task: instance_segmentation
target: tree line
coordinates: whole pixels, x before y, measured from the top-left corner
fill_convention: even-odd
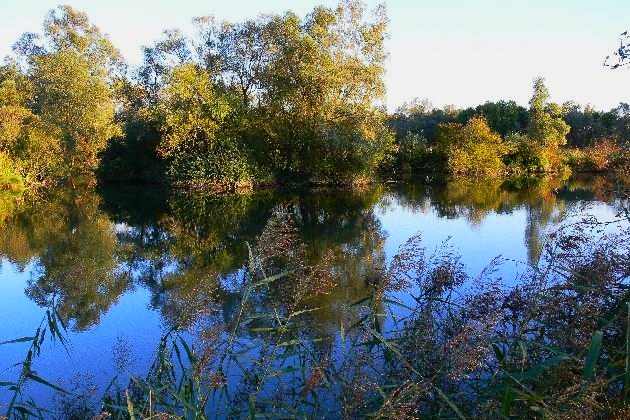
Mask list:
[[[178,30],[168,30],[152,45],[143,47],[143,62],[138,66],[128,66],[110,40],[82,13],[66,5],[48,12],[41,34],[26,33],[14,44],[14,55],[0,67],[0,190],[16,191],[93,174],[103,181],[144,181],[204,188],[290,181],[353,182],[374,177],[429,169],[459,174],[491,174],[557,171],[563,164],[562,145],[586,147],[606,138],[620,151],[630,132],[630,106],[624,104],[606,114],[570,103],[561,106],[550,102],[542,79],[536,80],[529,109],[504,100],[462,110],[452,108],[434,109],[425,102],[413,102],[388,115],[384,106],[387,17],[383,6],[369,13],[358,0],[344,0],[336,8],[316,7],[304,18],[291,13],[264,16],[238,23],[220,22],[211,17],[194,18],[195,35],[189,36]]]

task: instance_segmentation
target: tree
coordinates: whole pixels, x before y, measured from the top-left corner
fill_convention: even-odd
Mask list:
[[[192,57],[188,43],[188,41],[181,31],[177,29],[165,30],[162,34],[162,38],[155,42],[154,46],[146,46],[142,48],[144,58],[143,63],[138,70],[136,77],[139,83],[145,90],[147,105],[157,105],[159,101],[159,95],[165,83],[165,79],[173,68],[190,61]]]
[[[221,129],[231,110],[230,105],[215,89],[208,73],[196,64],[188,63],[174,68],[168,78],[164,93],[164,99],[162,110],[164,117],[164,135],[158,151],[170,162],[169,174],[174,181],[203,182],[237,182],[249,180],[251,176],[249,171],[246,157],[239,150],[233,140],[224,136]]]
[[[57,131],[34,113],[30,107],[33,101],[33,85],[26,75],[22,74],[15,63],[9,62],[0,67],[0,152],[3,156],[3,163],[5,179],[12,179],[23,187],[44,181],[55,173],[60,164],[60,144]],[[9,177],[8,172],[14,174]]]
[[[438,127],[437,140],[438,151],[445,156],[449,173],[457,174],[482,175],[499,175],[505,170],[502,160],[503,155],[508,151],[500,135],[492,131],[483,117],[474,117],[465,125],[454,123],[443,124]]]
[[[28,33],[23,35],[13,48],[25,64],[27,74],[33,84],[34,90],[32,110],[47,125],[59,131],[62,152],[67,174],[91,173],[98,165],[98,153],[103,149],[110,138],[121,132],[114,120],[115,106],[112,86],[121,66],[120,56],[107,37],[101,34],[98,28],[90,24],[87,16],[66,5],[50,12],[45,21],[43,37]]]
[[[487,102],[474,108],[470,108],[461,112],[458,116],[459,122],[465,123],[473,116],[483,116],[492,130],[504,137],[514,133],[525,133],[527,128],[528,120],[528,110],[513,101],[501,101],[495,102]]]
[[[537,78],[534,82],[534,92],[532,97],[529,102],[530,106],[529,115],[529,127],[528,134],[532,141],[542,146],[556,149],[560,146],[566,144],[566,136],[571,128],[562,120],[562,108],[556,104],[548,104],[549,93],[544,83],[544,78]]]

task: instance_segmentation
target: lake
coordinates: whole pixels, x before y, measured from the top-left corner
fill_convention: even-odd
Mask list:
[[[229,397],[214,395],[207,407],[219,415],[243,415],[252,405],[251,395],[286,393],[287,382],[295,381],[294,388],[310,408],[308,394],[327,365],[341,366],[348,341],[361,335],[350,331],[366,316],[360,308],[372,295],[402,245],[415,236],[427,255],[458,256],[450,260],[464,271],[467,278],[455,287],[462,295],[476,287],[474,280],[498,255],[502,260],[491,271],[503,288],[515,285],[530,266],[538,266],[546,244],[561,225],[573,223],[589,214],[605,224],[593,235],[627,229],[628,221],[617,216],[628,204],[617,183],[603,178],[547,179],[531,185],[514,185],[498,180],[445,180],[429,177],[412,182],[379,184],[358,189],[266,190],[225,195],[197,194],[152,187],[103,187],[96,190],[66,189],[50,192],[32,203],[25,203],[0,224],[0,289],[3,295],[0,311],[0,342],[32,336],[52,306],[67,327],[67,345],[46,335],[32,367],[37,376],[72,392],[73,397],[54,395],[50,386],[31,380],[24,386],[23,400],[31,395],[39,406],[57,410],[79,410],[78,405],[98,404],[115,376],[123,388],[131,376],[140,377],[149,372],[166,333],[176,342],[194,344],[201,355],[204,340],[219,342],[223,349],[230,345],[233,360],[214,380],[235,390]],[[299,352],[288,354],[272,376],[281,379],[248,384],[244,377],[271,350],[256,344],[265,333],[278,333],[276,324],[308,315],[308,319],[276,347],[292,347],[300,340],[308,340],[319,361],[305,361]],[[0,345],[0,382],[16,382],[31,343],[26,341]],[[406,288],[392,287],[384,294],[400,304],[376,310],[374,325],[384,333],[391,330],[413,300]],[[340,403],[336,397],[322,396],[312,407],[338,407]],[[0,392],[0,407],[6,407],[13,394],[6,385]],[[247,310],[247,325],[230,326]],[[264,314],[275,314],[276,321],[263,322]],[[239,411],[239,393],[243,393],[243,411]],[[259,284],[250,290],[245,285],[255,281]],[[246,273],[255,260],[260,265]],[[242,367],[234,354],[243,355]],[[173,368],[176,377],[184,367]],[[279,280],[267,281],[275,274]]]

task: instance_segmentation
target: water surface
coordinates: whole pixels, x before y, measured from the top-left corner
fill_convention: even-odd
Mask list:
[[[513,186],[500,181],[459,180],[450,182],[428,178],[414,183],[375,185],[362,189],[331,189],[252,192],[221,196],[167,191],[150,187],[101,188],[97,191],[59,190],[16,210],[0,226],[0,288],[4,297],[0,312],[0,342],[33,334],[47,308],[54,304],[68,328],[68,351],[60,344],[46,340],[34,367],[39,375],[68,389],[100,398],[110,380],[117,374],[142,375],[147,369],[164,332],[173,327],[186,328],[202,320],[206,324],[229,323],[238,310],[242,277],[249,253],[274,213],[290,214],[301,243],[304,264],[329,273],[331,281],[317,298],[305,300],[307,306],[325,308],[313,314],[313,328],[320,334],[338,334],[349,305],[366,295],[372,274],[385,271],[393,256],[410,237],[419,234],[428,253],[445,245],[458,254],[469,275],[473,277],[500,254],[504,260],[498,272],[509,284],[529,265],[536,265],[548,236],[562,225],[591,214],[601,221],[613,220],[626,203],[615,193],[617,185],[602,178],[570,181],[547,180],[530,186]],[[13,365],[23,360],[29,344],[20,343],[0,346],[0,381],[14,381],[19,372]],[[27,392],[46,405],[54,405],[47,387],[32,383]],[[265,299],[286,299],[282,290],[271,291]],[[5,387],[0,392],[0,403],[6,404],[11,394]]]

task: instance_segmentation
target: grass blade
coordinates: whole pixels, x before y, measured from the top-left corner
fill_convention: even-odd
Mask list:
[[[30,337],[23,337],[15,339],[2,342],[0,342],[0,345],[10,344],[26,342],[31,342],[37,337],[32,336]]]
[[[49,387],[63,393],[68,394],[69,394],[69,392],[59,386],[55,385],[40,377],[31,372],[30,372],[25,375],[27,379],[29,379]]]
[[[603,331],[599,330],[600,331],[596,331],[591,340],[591,343],[583,375],[583,382],[585,383],[589,382],[593,375],[595,370],[597,360],[601,346],[603,335]]]

